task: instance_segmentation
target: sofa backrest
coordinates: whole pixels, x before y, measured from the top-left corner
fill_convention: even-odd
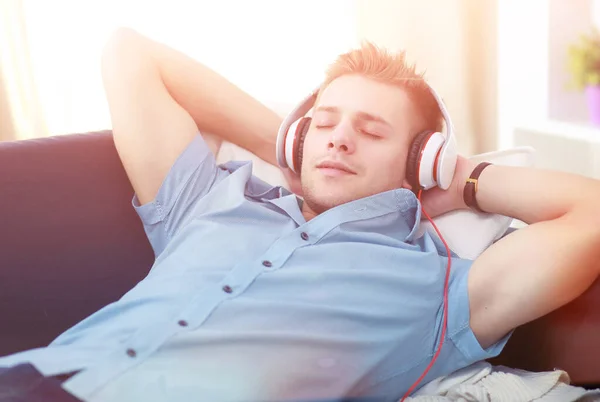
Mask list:
[[[108,303],[116,300],[146,275],[155,259],[139,219],[131,205],[133,190],[118,157],[110,131],[105,131],[10,142],[0,142],[0,323],[0,356],[20,350],[46,345],[63,331]]]
[[[0,356],[27,349],[46,345],[62,332],[104,306],[118,299],[146,275],[154,262],[154,256],[140,221],[131,204],[133,191],[119,158],[110,131],[106,131],[0,143]],[[600,352],[597,347],[600,328],[600,279],[588,291],[567,306],[517,329],[503,352],[492,363],[534,371],[545,371],[556,367],[566,370],[575,384],[600,384]]]

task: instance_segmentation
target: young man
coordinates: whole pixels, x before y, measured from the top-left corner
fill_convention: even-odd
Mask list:
[[[30,364],[46,378],[60,376],[68,395],[89,401],[233,401],[338,400],[342,397],[370,397],[383,401],[396,401],[411,387],[432,361],[442,334],[444,283],[448,259],[438,240],[429,235],[415,238],[422,208],[406,178],[407,153],[416,133],[441,126],[440,110],[422,78],[406,65],[401,55],[390,55],[369,44],[339,57],[329,70],[320,92],[303,150],[301,180],[286,172],[293,188],[301,190],[304,199],[252,177],[251,164],[234,161],[218,167],[213,154],[222,140],[232,141],[275,165],[275,138],[281,121],[278,116],[208,68],[167,47],[125,29],[117,31],[107,45],[103,59],[103,73],[117,149],[136,193],[132,204],[140,216],[157,258],[148,276],[122,298],[62,334],[49,347],[4,357],[0,363],[9,372]],[[474,202],[484,211],[511,216],[531,224],[491,246],[475,262],[452,257],[449,287],[447,330],[441,352],[421,385],[435,378],[500,353],[514,328],[560,307],[580,295],[599,276],[600,216],[595,205],[600,196],[600,182],[564,173],[490,165],[481,172]],[[462,191],[475,166],[460,156],[450,190],[431,189],[423,193],[423,206],[433,216],[466,207]]]

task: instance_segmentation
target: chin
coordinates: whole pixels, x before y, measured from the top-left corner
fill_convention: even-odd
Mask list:
[[[303,188],[304,201],[311,210],[319,214],[335,207],[363,197],[350,193],[346,188],[346,190],[328,187],[323,188]]]
[[[344,203],[339,201],[325,200],[322,197],[318,198],[314,198],[305,194],[304,201],[310,210],[317,214],[320,214],[326,211]]]

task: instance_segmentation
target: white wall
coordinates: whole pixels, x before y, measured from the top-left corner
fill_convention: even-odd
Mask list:
[[[418,71],[426,71],[426,78],[444,100],[452,117],[462,151],[468,153],[472,151],[471,136],[468,132],[471,109],[463,106],[461,99],[467,98],[467,77],[465,73],[463,54],[465,43],[461,26],[461,9],[458,4],[461,0],[448,0],[444,1],[434,0],[360,0],[359,4],[358,19],[358,33],[360,38],[373,41],[379,45],[395,50],[406,50],[408,59],[416,63]]]
[[[468,153],[512,146],[512,134],[516,125],[553,118],[580,121],[588,116],[582,94],[567,91],[563,85],[568,76],[563,63],[565,47],[575,34],[588,28],[590,19],[599,19],[600,0],[497,0],[484,2],[468,0],[252,0],[175,0],[171,1],[111,0],[102,1],[56,0],[23,0],[36,82],[50,134],[57,134],[108,128],[110,123],[102,89],[99,67],[100,49],[111,30],[120,25],[129,26],[185,52],[215,69],[262,101],[281,111],[288,109],[320,81],[325,68],[338,54],[357,44],[360,39],[369,39],[392,49],[405,49],[445,99],[455,123],[462,152]]]
[[[515,145],[514,132],[522,133],[525,127],[529,130],[536,126],[545,131],[554,120],[561,129],[568,127],[577,131],[577,126],[588,126],[588,113],[584,93],[568,88],[570,78],[567,66],[567,47],[576,41],[581,34],[589,33],[595,22],[597,27],[600,20],[600,0],[527,0],[501,0],[499,4],[499,18],[498,31],[499,45],[498,84],[499,146],[503,148]],[[551,136],[556,136],[558,131],[553,128]],[[570,136],[566,131],[563,136]],[[566,122],[575,124],[560,124]]]
[[[498,148],[509,148],[514,145],[513,137],[514,127],[524,121],[538,121],[547,119],[548,80],[548,17],[549,9],[547,0],[499,0],[498,5],[498,123]]]
[[[103,95],[99,66],[100,50],[110,31],[119,25],[130,26],[151,37],[176,48],[207,64],[262,101],[268,104],[290,105],[302,98],[320,82],[325,67],[340,53],[355,45],[355,1],[337,0],[251,0],[173,0],[169,1],[115,0],[82,1],[76,0],[24,0],[28,33],[32,50],[35,75],[50,133],[55,134],[109,128],[108,110]]]
[[[462,151],[469,154],[478,144],[475,134],[495,136],[495,74],[491,74],[495,52],[493,24],[485,23],[495,18],[495,1],[487,1],[487,20],[479,21],[478,32],[466,28],[465,18],[469,18],[468,0],[424,0],[420,2],[409,0],[245,0],[200,1],[182,0],[145,2],[140,0],[79,1],[75,0],[24,0],[36,80],[50,133],[56,134],[109,128],[108,110],[104,99],[99,68],[100,49],[112,29],[120,25],[130,26],[149,36],[168,44],[211,66],[257,98],[281,111],[289,108],[321,81],[326,66],[340,53],[357,44],[360,39],[369,39],[395,50],[407,49],[411,59],[417,61],[420,68],[427,70],[427,76],[446,101],[458,132]],[[474,71],[470,66],[473,62],[482,67]],[[485,53],[483,61],[473,59]]]
[[[496,16],[496,1],[446,0],[359,0],[358,29],[359,36],[395,50],[405,49],[409,59],[415,62],[418,70],[426,72],[426,78],[442,96],[453,120],[461,152],[467,154],[494,149],[497,129],[497,118],[496,53],[497,43]]]
[[[469,97],[465,104],[471,111],[471,130],[474,152],[481,153],[495,150],[497,146],[498,126],[498,28],[498,2],[504,0],[491,0],[479,1],[463,0],[462,4],[464,8],[463,27],[467,41],[465,59],[468,69],[466,84],[468,89]]]
[[[522,1],[502,0],[499,30],[502,39],[500,71],[500,101],[501,131],[500,146],[528,145],[536,148],[537,167],[571,172],[596,178],[600,177],[600,128],[591,126],[588,122],[588,114],[585,96],[582,92],[567,88],[570,78],[567,68],[567,47],[576,41],[581,34],[589,33],[592,27],[600,22],[600,0],[538,0]],[[528,35],[519,34],[527,29]]]
[[[588,112],[584,93],[567,87],[571,78],[567,69],[567,52],[568,46],[577,41],[580,35],[589,32],[592,27],[592,2],[588,0],[549,0],[549,20],[548,41],[549,45],[548,62],[548,83],[549,87],[548,100],[548,117],[551,119],[582,123],[587,125],[588,117]]]

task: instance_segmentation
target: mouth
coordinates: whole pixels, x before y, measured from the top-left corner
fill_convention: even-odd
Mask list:
[[[340,162],[334,161],[324,161],[316,166],[320,171],[326,175],[331,176],[354,175],[357,173],[346,165]]]

